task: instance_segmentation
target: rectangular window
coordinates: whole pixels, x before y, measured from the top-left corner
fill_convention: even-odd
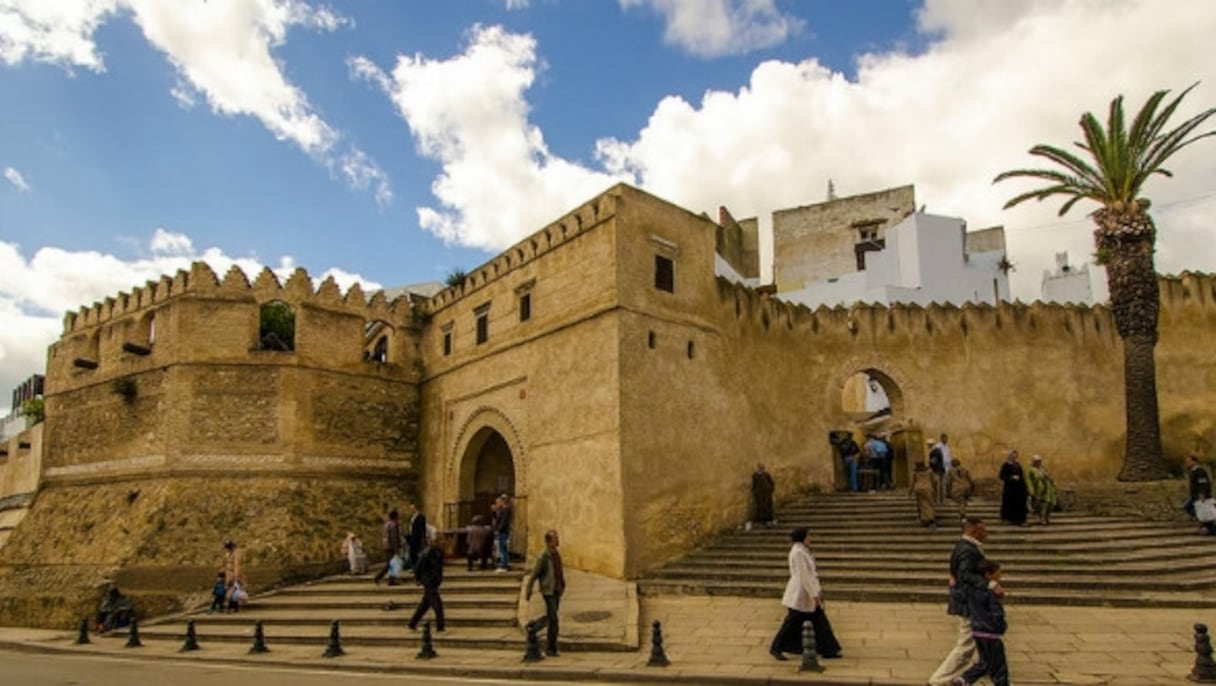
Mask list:
[[[523,293],[519,299],[519,321],[522,322],[530,320],[531,312],[530,293]]]
[[[488,318],[489,304],[481,306],[474,310],[474,314],[476,318],[476,345],[484,344],[488,339]]]
[[[452,335],[451,331],[445,331],[443,334],[443,354],[446,356],[450,355],[452,351]]]
[[[655,255],[655,288],[661,290],[674,293],[674,264],[672,259],[661,255]]]

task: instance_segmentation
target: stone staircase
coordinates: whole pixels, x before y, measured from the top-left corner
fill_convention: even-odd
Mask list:
[[[340,575],[282,588],[252,597],[237,614],[210,614],[200,611],[152,620],[139,626],[142,639],[183,641],[187,620],[194,620],[198,642],[252,643],[255,621],[262,621],[267,644],[327,645],[332,620],[339,620],[343,646],[402,646],[416,648],[420,646],[422,630],[412,631],[406,626],[421,596],[421,589],[411,581],[394,586],[373,584],[372,575]],[[435,647],[491,649],[524,650],[526,639],[517,622],[517,609],[523,570],[515,569],[502,575],[491,571],[466,572],[463,563],[447,565],[442,590],[447,625],[445,633],[434,632],[434,614],[429,611],[422,621],[431,621]],[[125,639],[127,632],[119,630],[110,635]]]
[[[648,596],[672,593],[780,597],[788,576],[786,558],[790,544],[789,533],[794,526],[809,526],[825,599],[888,602],[945,602],[949,554],[960,533],[958,512],[951,506],[938,507],[938,528],[928,529],[916,525],[914,505],[905,493],[806,495],[778,512],[779,526],[728,533],[686,557],[651,573],[639,583],[639,592]],[[1050,526],[1018,527],[999,523],[999,502],[974,501],[968,512],[985,519],[991,532],[984,552],[1001,564],[1010,603],[1146,607],[1216,607],[1216,538],[1202,536],[1189,524],[1171,525],[1124,518],[1098,517],[1075,512],[1056,513]]]

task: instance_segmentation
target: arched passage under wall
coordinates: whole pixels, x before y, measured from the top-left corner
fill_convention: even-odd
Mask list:
[[[482,408],[473,414],[465,424],[456,443],[453,462],[449,463],[447,494],[448,501],[444,505],[445,525],[450,528],[465,527],[474,515],[481,515],[488,524],[492,520],[494,499],[501,494],[507,494],[511,498],[513,510],[513,528],[510,547],[513,556],[523,556],[527,545],[527,502],[522,459],[523,450],[513,424],[499,410],[492,408]]]
[[[912,465],[924,455],[923,436],[912,420],[904,384],[897,380],[903,376],[887,366],[867,360],[853,362],[841,368],[829,391],[828,407],[835,409],[832,430],[828,439],[833,457],[834,487],[838,490],[849,490],[848,474],[840,454],[839,439],[845,434],[851,434],[863,451],[860,461],[862,469],[878,467],[873,464],[866,464],[865,444],[868,437],[873,436],[885,439],[891,450],[889,474],[895,488],[907,488]],[[862,488],[878,485],[879,481],[870,471],[861,481]]]

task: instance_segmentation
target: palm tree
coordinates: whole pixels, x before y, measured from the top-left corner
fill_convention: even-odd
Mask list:
[[[1064,169],[1022,169],[1003,172],[993,183],[1020,176],[1049,182],[1047,186],[1015,196],[1004,205],[1006,209],[1030,199],[1042,200],[1059,194],[1068,198],[1059,211],[1061,217],[1082,199],[1094,200],[1101,206],[1090,215],[1095,223],[1096,261],[1107,269],[1111,310],[1124,348],[1125,403],[1127,438],[1119,481],[1143,481],[1163,478],[1169,475],[1161,444],[1154,357],[1159,313],[1159,289],[1154,264],[1155,225],[1148,211],[1151,201],[1139,196],[1146,181],[1155,174],[1173,176],[1162,165],[1179,150],[1203,138],[1216,135],[1216,130],[1193,134],[1216,111],[1216,107],[1203,111],[1167,132],[1165,126],[1185,96],[1198,84],[1193,84],[1158,111],[1169,90],[1155,92],[1136,115],[1129,131],[1125,126],[1122,95],[1111,101],[1106,129],[1092,113],[1085,113],[1080,121],[1085,140],[1074,144],[1086,153],[1082,157],[1052,146],[1038,144],[1028,152],[1045,158]]]

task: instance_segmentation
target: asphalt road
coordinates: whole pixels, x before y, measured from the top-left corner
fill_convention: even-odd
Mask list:
[[[167,686],[240,686],[247,683],[262,686],[317,686],[348,683],[370,686],[405,684],[421,686],[450,686],[454,684],[517,684],[522,682],[486,679],[449,678],[395,674],[278,668],[270,666],[221,665],[91,656],[35,654],[0,650],[0,684],[7,686],[121,686],[144,685]],[[546,681],[547,684],[572,683]]]

